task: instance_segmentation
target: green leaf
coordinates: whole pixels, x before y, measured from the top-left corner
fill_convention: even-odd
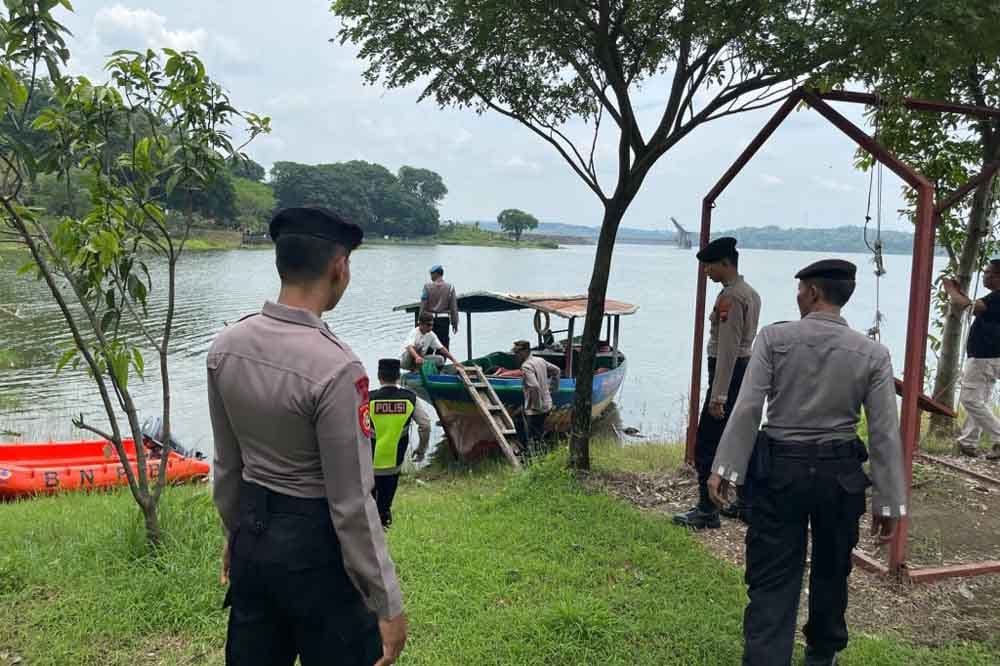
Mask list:
[[[144,379],[144,359],[140,351],[136,346],[132,350],[132,360],[133,366],[136,370],[137,373],[140,378]]]
[[[18,268],[16,272],[17,275],[23,275],[36,269],[37,266],[34,260],[29,260]]]
[[[60,358],[56,365],[55,374],[57,374],[72,360],[76,357],[79,351],[74,345],[74,347],[67,349]]]
[[[116,320],[118,314],[117,310],[107,310],[103,316],[100,325],[102,333],[106,333],[110,331]]]

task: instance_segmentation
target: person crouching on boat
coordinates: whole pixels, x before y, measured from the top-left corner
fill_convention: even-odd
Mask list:
[[[413,422],[417,423],[420,441],[413,460],[421,460],[428,446],[431,432],[431,419],[419,406],[416,395],[412,390],[398,386],[400,375],[400,363],[398,359],[379,359],[378,368],[378,377],[381,387],[369,395],[369,411],[373,432],[372,436],[374,481],[373,495],[383,527],[387,529],[392,523],[391,507],[398,484],[401,469],[409,443],[409,433]]]
[[[530,342],[522,339],[513,343],[512,353],[516,364],[523,372],[523,382],[524,402],[521,418],[515,419],[515,424],[523,450],[543,439],[546,418],[553,407],[550,385],[557,388],[561,373],[558,367],[539,357],[532,355]]]
[[[434,316],[428,312],[422,312],[418,318],[418,324],[406,339],[400,359],[401,368],[408,370],[419,370],[426,359],[432,360],[439,367],[444,365],[444,357],[456,365],[460,364],[442,343],[432,329],[434,322]]]

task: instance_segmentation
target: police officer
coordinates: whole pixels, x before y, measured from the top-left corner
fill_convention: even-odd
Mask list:
[[[415,460],[422,460],[429,443],[431,428],[431,421],[427,414],[418,406],[416,394],[412,390],[398,386],[401,365],[400,359],[379,359],[378,368],[378,377],[381,387],[370,394],[370,411],[373,433],[371,440],[375,480],[374,495],[383,527],[388,528],[392,521],[391,506],[397,489],[400,472],[409,443],[410,425],[417,422],[420,441],[414,455]]]
[[[739,273],[735,237],[722,237],[711,242],[696,254],[709,279],[724,286],[716,300],[710,319],[710,332],[708,346],[708,391],[698,425],[695,453],[695,462],[699,487],[699,499],[697,505],[685,513],[676,514],[672,519],[675,524],[700,529],[720,527],[719,510],[710,500],[706,484],[711,470],[711,463],[728,419],[729,413],[737,397],[749,359],[757,328],[761,304],[760,297]],[[748,520],[750,492],[741,492],[741,502],[725,509],[731,517]]]
[[[833,259],[814,263],[799,272],[798,305],[802,320],[763,327],[757,338],[744,384],[714,459],[709,487],[714,502],[722,506],[731,484],[744,484],[750,474],[758,479],[751,524],[747,535],[746,570],[749,602],[744,619],[744,665],[790,665],[806,552],[807,529],[812,529],[812,547],[808,621],[805,627],[807,666],[832,665],[848,641],[845,613],[848,600],[847,580],[852,567],[852,551],[859,539],[859,519],[866,509],[865,491],[871,482],[861,467],[870,450],[872,482],[872,532],[887,542],[907,510],[894,381],[889,352],[885,347],[848,327],[840,312],[854,291],[856,268],[851,262]],[[862,405],[868,418],[868,451],[856,434]],[[758,433],[765,398],[768,402],[767,422],[762,432]],[[747,468],[755,447],[759,464]]]
[[[451,331],[457,333],[458,328],[459,316],[456,293],[454,287],[443,279],[445,269],[440,265],[433,265],[430,270],[431,281],[424,285],[421,297],[421,313],[429,313],[434,316],[433,330],[445,348],[450,349],[450,337]]]
[[[291,666],[298,655],[302,665],[384,666],[395,663],[406,641],[407,625],[394,566],[387,550],[372,491],[368,379],[358,358],[325,324],[320,315],[336,306],[350,282],[350,254],[362,241],[362,230],[327,209],[307,207],[280,210],[269,223],[281,285],[277,302],[266,302],[261,311],[220,332],[208,351],[208,400],[214,435],[214,499],[226,532],[222,578],[230,583],[225,604],[231,605],[225,659],[229,666],[262,665]]]
[[[538,444],[544,436],[546,420],[553,407],[551,387],[557,388],[561,373],[558,367],[542,358],[532,354],[530,341],[518,340],[513,343],[511,352],[514,356],[516,365],[521,368],[524,399],[521,417],[514,422],[522,447],[522,451],[527,451],[530,447]]]

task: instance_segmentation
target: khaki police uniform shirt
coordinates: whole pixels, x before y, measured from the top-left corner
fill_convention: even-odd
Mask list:
[[[825,442],[848,440],[856,436],[862,405],[867,418],[873,490],[872,509],[885,517],[906,516],[907,493],[905,485],[894,379],[889,352],[884,346],[851,329],[842,317],[815,312],[798,321],[775,324],[762,329],[757,338],[740,393],[720,442],[711,470],[730,481],[742,485],[755,443],[764,403],[768,401],[767,422],[763,429],[773,440],[821,445]]]
[[[374,484],[371,456],[368,379],[360,361],[346,344],[338,339],[313,312],[268,302],[259,315],[250,316],[220,332],[208,351],[208,399],[214,435],[214,499],[228,534],[237,528],[239,517],[239,488],[241,478],[286,495],[305,498],[327,497],[332,522],[341,545],[345,569],[371,610],[384,619],[397,616],[403,611],[400,589],[371,492]]]
[[[746,282],[741,275],[725,286],[718,296],[710,318],[710,332],[707,352],[708,356],[716,359],[715,372],[710,399],[713,402],[726,402],[733,373],[737,359],[751,355],[753,341],[756,334],[761,306],[761,300],[756,291]]]
[[[442,279],[438,281],[432,281],[425,284],[422,297],[421,312],[429,312],[435,314],[450,314],[450,321],[453,326],[457,326],[459,319],[459,314],[456,293],[454,287]]]
[[[523,389],[525,398],[524,413],[529,414],[542,414],[551,411],[553,404],[550,391],[550,384],[557,384],[561,374],[558,367],[539,357],[530,355],[521,366],[523,373]]]

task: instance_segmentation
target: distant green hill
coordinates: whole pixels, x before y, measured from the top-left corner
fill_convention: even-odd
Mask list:
[[[870,252],[864,241],[864,229],[860,226],[845,226],[833,228],[782,228],[775,226],[761,227],[745,227],[714,232],[711,237],[733,236],[738,239],[740,247],[751,249],[766,249],[835,252]],[[597,227],[559,223],[541,222],[534,235],[565,238],[575,237],[588,242],[596,242],[599,231]],[[624,243],[667,244],[676,243],[676,234],[672,231],[620,227],[617,240]],[[913,242],[913,233],[898,231],[882,231],[883,251],[887,254],[910,254]],[[496,222],[482,221],[480,225],[482,229],[497,230]],[[869,242],[874,242],[876,232],[871,227],[868,232]],[[688,229],[696,239],[699,229],[692,227]]]
[[[866,252],[870,251],[865,242],[863,226],[847,226],[820,229],[808,228],[783,229],[776,226],[768,226],[760,228],[747,227],[721,231],[712,234],[713,238],[721,236],[732,236],[737,238],[740,247],[752,249],[768,249],[837,252]],[[911,254],[914,235],[913,233],[883,230],[881,235],[884,254]],[[875,243],[875,230],[868,228],[868,242]]]

